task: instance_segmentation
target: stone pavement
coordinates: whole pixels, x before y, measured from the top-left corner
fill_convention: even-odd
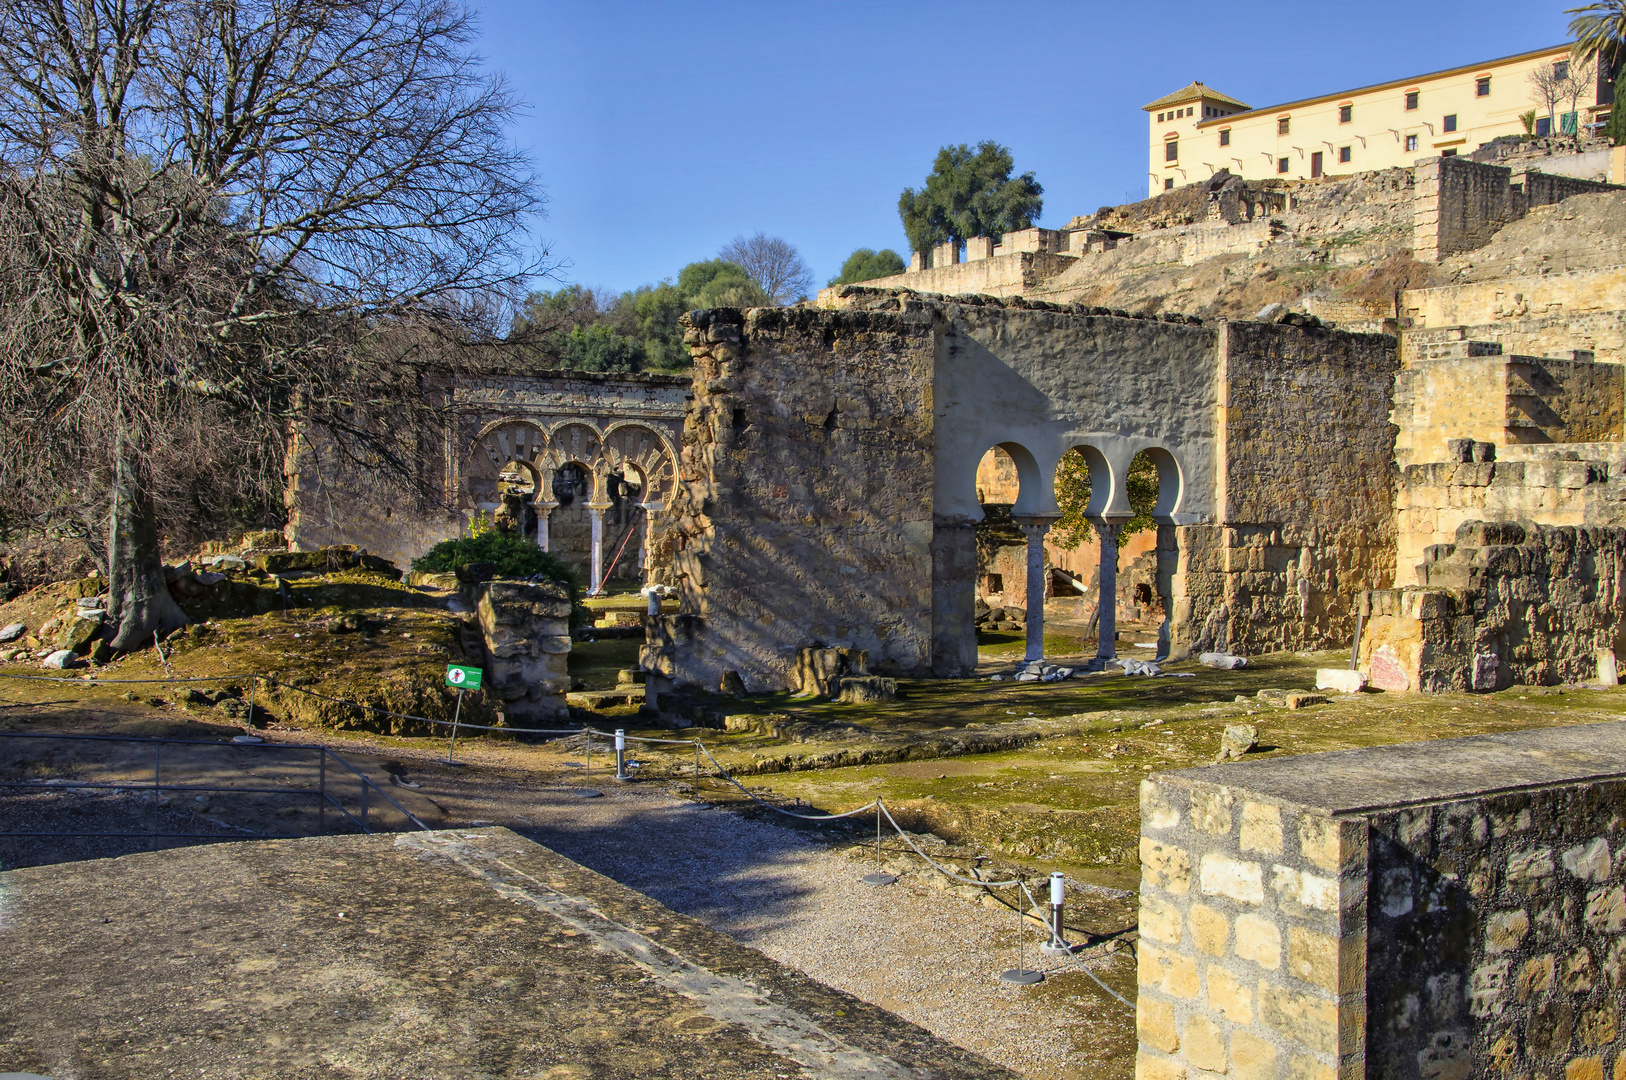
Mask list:
[[[504,828],[412,834],[233,843],[0,873],[0,1068],[69,1077],[484,1077],[569,1078],[672,1077],[985,1078],[1015,1075],[854,997],[832,990]]]

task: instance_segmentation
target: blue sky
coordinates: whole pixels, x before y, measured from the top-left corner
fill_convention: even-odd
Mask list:
[[[535,224],[535,237],[562,263],[558,280],[621,290],[671,277],[687,262],[712,256],[730,237],[762,230],[795,243],[822,285],[855,247],[907,249],[895,208],[901,189],[921,184],[940,145],[994,139],[1012,148],[1019,171],[1034,171],[1045,189],[1045,227],[1143,193],[1146,120],[1140,106],[1197,78],[1255,107],[1515,53],[1564,41],[1568,3],[1512,3],[1499,0],[1201,3],[724,3],[472,1],[481,14],[482,52],[528,105],[515,139],[532,154],[549,196],[547,216]]]

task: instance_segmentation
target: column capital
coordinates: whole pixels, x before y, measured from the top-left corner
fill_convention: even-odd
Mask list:
[[[1036,534],[1042,536],[1060,519],[1060,515],[1024,515],[1012,515],[1011,521],[1030,536]]]
[[[612,508],[614,504],[610,502],[599,503],[590,501],[585,504],[587,509],[594,512],[601,513],[606,510]]]

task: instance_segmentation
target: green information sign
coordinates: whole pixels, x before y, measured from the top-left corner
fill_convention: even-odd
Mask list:
[[[448,665],[446,675],[446,685],[462,690],[470,690],[479,689],[481,684],[482,668],[453,665]]]

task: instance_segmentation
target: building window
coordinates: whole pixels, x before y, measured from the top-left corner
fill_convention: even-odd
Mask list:
[[[1574,112],[1563,113],[1560,119],[1560,129],[1561,133],[1574,135],[1578,133],[1578,114]]]
[[[1165,143],[1165,162],[1174,162],[1178,160],[1178,139],[1170,140]]]
[[[1174,181],[1172,177],[1166,177],[1164,180],[1164,190],[1166,191],[1173,190],[1174,186]]]
[[[1229,146],[1231,143],[1231,129],[1222,129],[1219,133],[1219,146]]]
[[[1320,178],[1323,174],[1323,153],[1318,151],[1311,154],[1311,178]]]
[[[1553,76],[1555,80],[1561,81],[1568,78],[1568,61],[1559,61],[1554,63],[1553,68]]]
[[[1004,594],[1002,574],[991,573],[986,576],[985,592],[989,594]]]
[[[1406,135],[1404,144],[1406,151],[1416,151],[1418,148],[1418,135]]]
[[[1448,133],[1457,131],[1457,114],[1450,114],[1443,117],[1442,131]]]
[[[1278,135],[1287,135],[1290,131],[1290,118],[1286,117],[1280,117],[1277,122],[1277,127]]]
[[[1476,97],[1490,96],[1491,79],[1490,75],[1476,78]]]
[[[1164,115],[1166,114],[1159,112],[1161,113],[1156,114],[1156,123],[1160,123],[1164,122]]]
[[[1277,162],[1277,172],[1281,174],[1286,174],[1289,170],[1290,159],[1287,157],[1280,157]]]
[[[1338,149],[1339,163],[1350,163],[1352,160],[1352,146],[1345,146]]]
[[[1419,91],[1412,91],[1405,94],[1405,102],[1404,107],[1408,112],[1419,108]]]
[[[1339,111],[1339,123],[1348,123],[1352,121],[1352,116],[1353,108],[1352,104],[1345,104],[1340,106]]]
[[[1537,118],[1535,134],[1539,137],[1545,137],[1551,134],[1551,119],[1546,117]]]
[[[1441,156],[1444,157],[1452,157],[1457,156],[1458,150],[1455,148],[1449,148],[1442,151]]]

